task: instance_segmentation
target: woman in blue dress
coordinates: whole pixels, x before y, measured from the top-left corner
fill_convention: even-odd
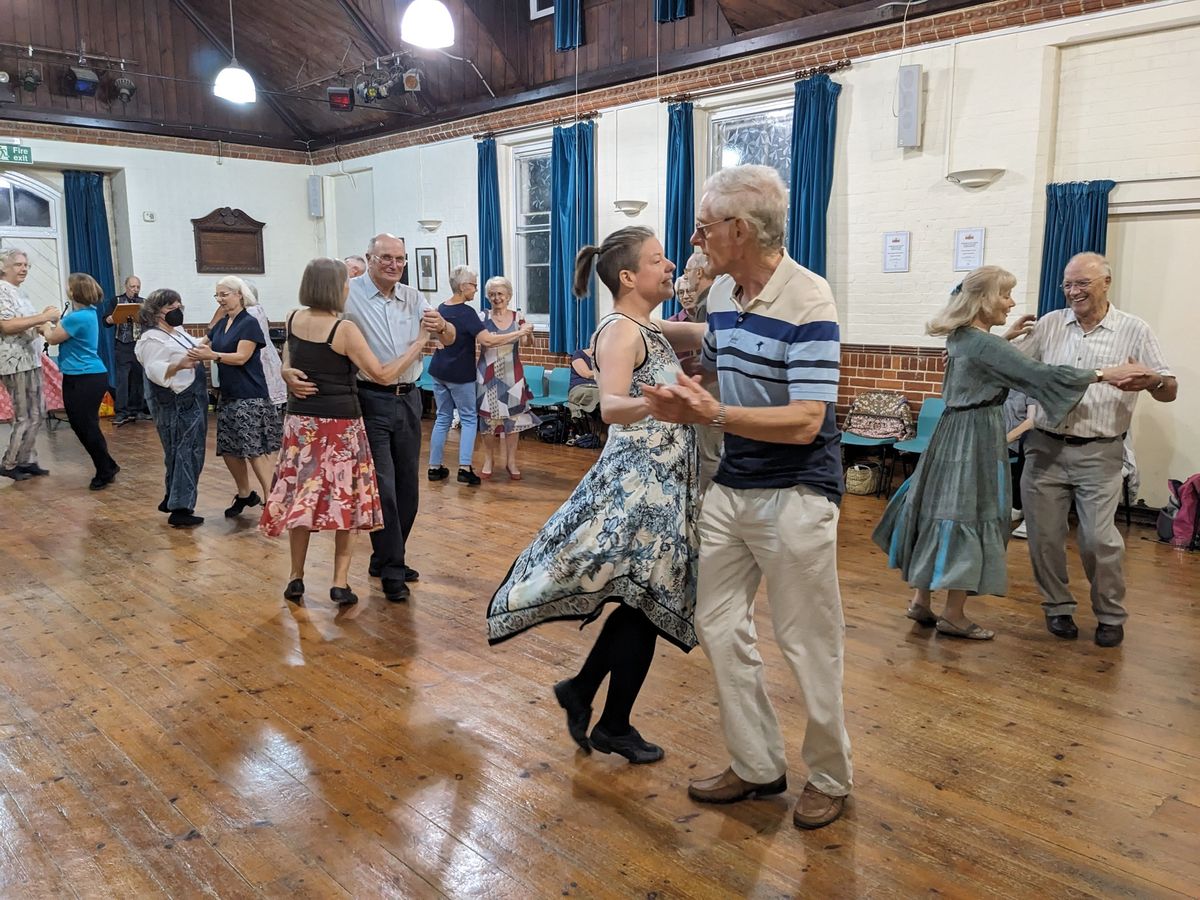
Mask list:
[[[650,229],[632,226],[611,234],[600,247],[584,247],[576,259],[575,290],[578,297],[587,293],[592,267],[614,296],[614,312],[599,323],[593,341],[602,417],[611,427],[605,450],[571,495],[516,560],[488,607],[489,642],[501,642],[535,625],[556,619],[595,620],[609,601],[616,605],[577,675],[554,685],[555,698],[566,711],[568,731],[581,749],[621,754],[634,764],[661,760],[663,749],[643,739],[628,717],[650,666],[659,634],[686,652],[697,644],[693,626],[698,540],[690,518],[697,496],[697,461],[693,429],[650,419],[640,390],[646,384],[673,383],[680,366],[661,330],[650,322],[650,313],[672,294],[673,265]],[[604,711],[588,736],[593,700],[606,674],[610,680]]]
[[[1019,390],[1035,400],[1054,424],[1064,419],[1092,383],[1102,381],[1117,386],[1130,375],[1143,371],[1140,366],[1120,366],[1102,370],[1047,365],[1028,358],[1008,342],[1030,331],[1033,316],[1025,317],[1002,338],[990,333],[992,326],[1003,325],[1015,304],[1011,296],[1016,277],[998,266],[985,266],[971,271],[953,292],[947,305],[927,326],[928,334],[946,337],[948,358],[943,383],[945,410],[911,478],[894,494],[872,538],[915,590],[906,617],[948,636],[990,641],[996,633],[968,620],[964,609],[969,594],[1004,595],[1007,589],[1006,548],[1009,537],[1012,488],[1003,409],[1009,390]],[[939,617],[931,609],[931,591],[947,590],[946,606]]]

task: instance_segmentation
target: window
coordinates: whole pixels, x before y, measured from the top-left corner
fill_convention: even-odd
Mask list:
[[[793,113],[791,100],[784,100],[749,108],[744,106],[722,112],[714,112],[710,120],[709,144],[710,150],[709,170],[710,174],[732,166],[747,164],[769,165],[777,170],[786,186],[790,185],[792,124]]]
[[[527,320],[534,324],[548,324],[550,303],[550,221],[551,199],[551,153],[549,143],[517,149],[514,153],[515,223],[517,266],[514,288],[517,293],[513,306],[522,310]]]
[[[48,229],[52,228],[51,213],[51,205],[49,200],[13,183],[7,179],[0,177],[0,228],[41,229]]]

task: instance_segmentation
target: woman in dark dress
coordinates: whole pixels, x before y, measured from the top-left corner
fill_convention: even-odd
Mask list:
[[[1004,595],[1007,587],[1006,548],[1010,533],[1011,479],[1003,405],[1010,389],[1022,391],[1042,406],[1051,422],[1060,422],[1082,398],[1089,384],[1100,381],[1119,386],[1123,379],[1141,371],[1141,367],[1122,366],[1101,370],[1046,365],[1023,355],[1008,342],[1030,331],[1032,316],[1023,317],[1003,338],[990,334],[990,328],[1004,324],[1015,303],[1010,295],[1017,279],[999,266],[985,266],[971,271],[954,291],[946,307],[927,325],[928,334],[946,336],[948,357],[943,385],[946,408],[911,478],[894,494],[872,538],[915,590],[906,617],[948,636],[989,641],[996,633],[968,620],[964,609],[969,594]],[[931,591],[947,590],[946,606],[939,617],[932,612]]]

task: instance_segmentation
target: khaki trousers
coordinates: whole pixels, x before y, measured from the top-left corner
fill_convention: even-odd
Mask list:
[[[801,751],[812,785],[822,792],[835,796],[849,793],[852,782],[850,745],[844,722],[842,685],[844,624],[836,566],[837,505],[809,487],[736,490],[714,483],[704,497],[700,519],[699,593],[695,619],[697,635],[714,669],[721,721],[733,771],[747,782],[771,783],[786,772],[784,737],[765,689],[753,613],[755,594],[765,574],[775,639],[801,687],[809,718]]]

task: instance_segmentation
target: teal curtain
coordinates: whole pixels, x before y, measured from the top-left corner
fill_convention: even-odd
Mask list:
[[[1066,302],[1060,287],[1065,266],[1070,258],[1077,253],[1090,251],[1103,254],[1106,248],[1108,208],[1108,197],[1116,182],[1110,180],[1047,184],[1046,188],[1047,206],[1044,236],[1038,307],[1038,316],[1066,307]]]
[[[486,138],[477,144],[477,156],[478,229],[480,247],[479,278],[478,294],[481,308],[486,309],[490,307],[483,290],[487,280],[492,277],[504,275],[501,216],[498,181],[498,172],[496,144],[494,138]]]
[[[666,216],[664,234],[665,255],[677,266],[677,275],[681,273],[693,249],[689,241],[695,225],[694,199],[694,147],[693,106],[689,101],[671,104],[668,111],[669,121],[667,159]],[[675,298],[666,302],[663,307],[664,317],[677,313],[681,307]]]
[[[104,177],[101,173],[66,170],[64,176],[68,255],[71,273],[87,273],[97,280],[107,299],[115,295],[115,281],[107,212],[104,195]],[[100,330],[99,353],[111,377],[114,370],[114,329],[105,327],[101,321]],[[98,316],[103,307],[102,303],[94,308]]]
[[[655,11],[656,21],[660,23],[667,23],[688,17],[691,13],[691,0],[655,0]]]
[[[555,0],[554,14],[555,36],[555,51],[568,51],[579,47],[583,42],[583,25],[582,0]]]
[[[550,350],[556,353],[573,353],[590,342],[596,319],[595,312],[596,304],[594,280],[588,296],[576,299],[572,287],[576,254],[581,247],[595,243],[595,126],[591,121],[554,129],[551,158],[552,194],[550,277]]]
[[[841,86],[823,73],[797,82],[795,88],[792,133],[792,154],[788,232],[788,252],[799,264],[824,277],[826,273],[826,216],[832,186],[835,151],[837,104]]]

